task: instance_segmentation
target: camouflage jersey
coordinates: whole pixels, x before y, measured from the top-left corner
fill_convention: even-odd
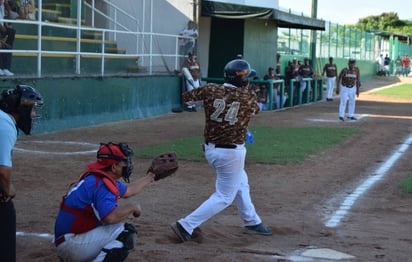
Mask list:
[[[357,78],[359,73],[359,69],[356,67],[351,68],[353,69],[347,68],[343,69],[341,73],[342,75],[342,84],[343,86],[351,88],[351,87],[355,86],[358,80]]]
[[[187,92],[183,93],[183,99],[185,102],[192,101],[203,101],[205,113],[205,124],[204,135],[206,142],[217,144],[243,144],[245,140],[249,121],[252,115],[258,112],[259,108],[257,104],[257,97],[254,91],[248,87],[238,88],[229,84],[217,84],[211,83]]]
[[[336,64],[325,64],[324,69],[323,71],[326,72],[326,76],[329,77],[336,77],[337,75],[337,68]]]

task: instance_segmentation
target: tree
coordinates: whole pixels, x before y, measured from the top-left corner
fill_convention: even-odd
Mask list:
[[[363,18],[359,19],[358,23],[354,26],[358,29],[364,31],[387,31],[395,33],[412,35],[412,22],[407,20],[400,20],[398,14],[394,12],[385,13],[385,12],[380,15],[376,16],[370,16]]]

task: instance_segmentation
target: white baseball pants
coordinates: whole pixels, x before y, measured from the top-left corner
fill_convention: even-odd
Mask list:
[[[327,80],[327,90],[326,95],[327,93],[327,99],[332,99],[333,97],[333,91],[336,84],[336,77],[328,77]]]
[[[340,100],[339,113],[339,117],[344,117],[345,115],[347,101],[348,103],[348,117],[354,117],[355,107],[355,106],[356,84],[355,86],[354,86],[350,88],[345,86],[341,86],[340,91]]]
[[[123,247],[123,243],[117,240],[116,239],[120,233],[124,230],[124,223],[115,224],[100,226],[87,232],[80,234],[64,234],[65,241],[57,247],[57,254],[65,261],[75,262],[88,261],[93,261],[98,262],[103,261],[106,254],[101,248],[110,249]]]
[[[178,221],[189,234],[192,234],[193,230],[209,219],[223,210],[234,202],[235,202],[240,216],[246,226],[256,225],[261,223],[261,219],[256,212],[250,196],[248,178],[244,168],[246,153],[246,149],[244,145],[238,145],[236,149],[216,148],[214,144],[209,143],[208,145],[205,145],[205,156],[209,164],[216,170],[216,175],[215,192],[195,210],[190,214],[184,218]]]

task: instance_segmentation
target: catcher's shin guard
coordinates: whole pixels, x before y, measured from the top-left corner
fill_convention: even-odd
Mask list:
[[[107,253],[103,261],[104,262],[120,262],[124,261],[127,257],[130,251],[124,248],[115,248],[108,250],[103,250]]]
[[[123,243],[123,248],[128,250],[132,250],[133,249],[136,242],[137,231],[133,224],[125,223],[124,226],[125,230],[121,232],[117,238],[117,240]]]
[[[104,262],[120,262],[125,260],[129,254],[130,252],[134,247],[136,240],[137,232],[135,228],[132,224],[126,223],[124,225],[124,231],[122,231],[119,235],[116,240],[117,240],[123,243],[123,247],[119,248],[108,249],[104,249],[102,250],[107,253],[103,261]]]

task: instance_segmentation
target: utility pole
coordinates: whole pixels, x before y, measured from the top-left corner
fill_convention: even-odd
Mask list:
[[[312,67],[315,71],[315,72],[317,71],[316,52],[316,30],[311,30],[310,36],[310,53],[311,57]],[[317,18],[317,9],[318,1],[316,0],[312,0],[311,13],[311,17],[315,19]]]
[[[197,30],[199,30],[199,0],[193,0],[193,20],[195,23],[195,27],[196,25]],[[196,38],[195,45],[194,50],[195,50],[194,54],[198,54],[198,41]]]
[[[198,0],[193,0],[193,20],[197,25],[199,21],[198,20],[198,9],[199,7]]]

